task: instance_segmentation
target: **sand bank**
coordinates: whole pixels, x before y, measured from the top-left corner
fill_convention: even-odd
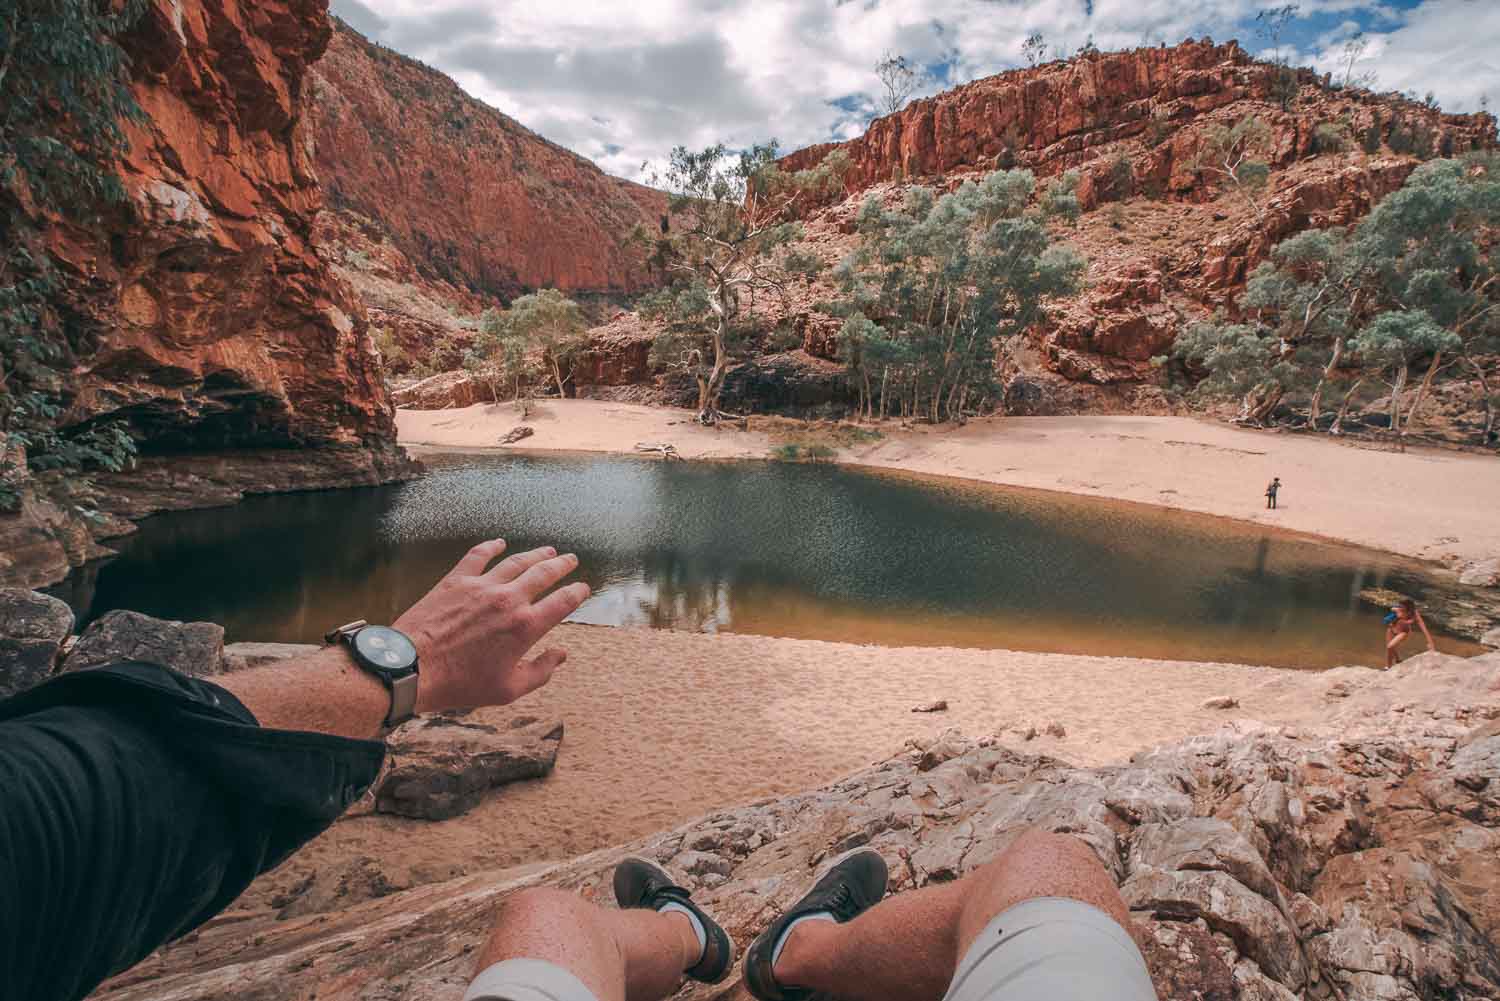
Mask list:
[[[252,899],[264,900],[312,873],[364,855],[381,858],[383,873],[420,883],[468,872],[570,856],[661,830],[719,808],[818,786],[898,751],[906,739],[955,727],[975,736],[999,732],[1008,745],[1086,765],[1123,761],[1138,750],[1248,718],[1270,724],[1315,724],[1325,715],[1330,674],[1231,665],[946,648],[888,648],[739,635],[710,635],[609,627],[563,626],[552,639],[569,650],[569,662],[549,686],[509,708],[482,710],[479,717],[497,723],[521,714],[563,718],[567,729],[555,772],[548,779],[505,787],[466,816],[437,824],[372,816],[343,821],[266,880]],[[1238,709],[1205,709],[1204,701],[1223,695],[1239,699]],[[912,707],[940,699],[950,704],[946,713],[915,714]],[[1375,676],[1362,668],[1343,668],[1338,675]],[[1047,723],[1061,726],[1063,737],[1045,733]],[[1041,731],[1026,741],[1028,725]]]
[[[1466,561],[1500,555],[1500,461],[1487,456],[1423,449],[1397,454],[1309,436],[1252,431],[1195,419],[1171,417],[984,418],[961,428],[888,429],[881,441],[844,450],[843,462],[1153,504],[1272,525],[1424,559]],[[524,442],[528,450],[632,451],[637,442],[670,442],[687,458],[765,457],[773,443],[765,433],[698,427],[689,411],[598,401],[545,401],[527,422],[536,432]],[[519,422],[512,406],[481,405],[450,411],[397,411],[401,443],[452,448],[494,447],[498,437]],[[1278,511],[1266,511],[1262,489],[1273,475],[1284,481]]]

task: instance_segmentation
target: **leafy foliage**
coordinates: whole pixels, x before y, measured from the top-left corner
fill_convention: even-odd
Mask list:
[[[850,160],[841,150],[828,155],[815,168],[789,173],[777,165],[777,144],[773,141],[735,152],[720,144],[695,152],[680,146],[672,151],[667,170],[652,177],[653,185],[669,191],[669,226],[656,240],[652,260],[675,279],[669,288],[646,299],[640,305],[641,314],[664,329],[653,345],[653,363],[690,373],[697,383],[699,420],[710,425],[718,420],[719,399],[731,360],[749,339],[748,300],[759,294],[782,295],[788,282],[816,265],[792,246],[802,230],[792,215],[796,203],[841,191]]]
[[[1257,117],[1248,116],[1231,126],[1216,125],[1208,131],[1205,142],[1194,163],[1196,169],[1229,184],[1240,193],[1258,214],[1260,210],[1258,195],[1269,181],[1270,167],[1260,157],[1269,152],[1272,136],[1269,126]]]
[[[113,39],[142,15],[144,0],[113,5],[81,0],[13,0],[0,15],[0,236],[5,247],[0,260],[0,440],[0,510],[18,503],[14,449],[20,449],[32,471],[75,472],[92,468],[121,469],[134,453],[134,442],[122,425],[96,425],[63,430],[65,373],[85,335],[67,308],[59,275],[43,248],[40,228],[49,217],[83,225],[96,224],[104,211],[121,206],[125,195],[113,161],[128,148],[123,122],[143,117],[128,88],[128,59]]]
[[[928,188],[912,188],[899,208],[886,209],[876,197],[866,201],[858,217],[859,247],[836,271],[844,299],[824,308],[844,318],[839,337],[840,356],[859,395],[861,411],[869,417],[893,412],[934,421],[958,419],[996,396],[995,369],[999,346],[1045,318],[1045,301],[1079,289],[1085,262],[1070,249],[1053,245],[1046,226],[1046,211],[1065,211],[1068,201],[1060,189],[1043,210],[1028,210],[1036,185],[1029,171],[999,171],[941,197]]]
[[[588,320],[580,305],[555,289],[547,289],[517,298],[503,317],[503,323],[508,329],[507,337],[520,340],[529,349],[536,349],[551,373],[560,397],[566,396],[566,384],[571,378],[576,357],[587,345]]]
[[[508,394],[523,408],[530,399],[536,384],[544,379],[545,370],[534,353],[529,350],[527,337],[516,330],[507,311],[493,309],[485,312],[481,319],[480,326],[463,357],[463,367],[470,375],[486,384],[497,402]]]
[[[1201,324],[1179,339],[1175,354],[1206,375],[1197,390],[1208,396],[1242,396],[1242,418],[1261,421],[1288,395],[1310,387],[1307,424],[1319,428],[1323,393],[1333,386],[1345,387],[1345,404],[1366,380],[1382,380],[1390,390],[1390,427],[1403,440],[1437,378],[1461,369],[1483,385],[1486,439],[1494,427],[1493,366],[1500,343],[1500,263],[1493,235],[1500,222],[1500,184],[1493,155],[1462,160],[1437,160],[1416,169],[1402,188],[1381,201],[1365,219],[1350,228],[1307,231],[1283,241],[1252,275],[1242,302],[1252,322]],[[1422,382],[1408,407],[1404,397],[1412,371],[1425,368]],[[1344,417],[1342,408],[1330,427],[1337,433]]]

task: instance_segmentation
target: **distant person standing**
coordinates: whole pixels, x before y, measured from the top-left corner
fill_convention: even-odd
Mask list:
[[[1265,494],[1267,501],[1267,509],[1276,509],[1277,505],[1277,497],[1281,484],[1279,477],[1273,477],[1273,479],[1268,485],[1266,489]]]
[[[1396,605],[1386,617],[1387,630],[1386,637],[1386,668],[1392,667],[1398,660],[1397,650],[1411,634],[1414,627],[1419,628],[1426,639],[1429,652],[1435,651],[1435,644],[1421,614],[1416,608],[1414,600],[1406,597]]]

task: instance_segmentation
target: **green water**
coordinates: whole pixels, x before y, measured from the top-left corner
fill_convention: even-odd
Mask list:
[[[595,595],[574,617],[580,622],[746,633],[892,645],[983,647],[1314,667],[1383,662],[1381,613],[1358,603],[1360,588],[1381,585],[1421,593],[1421,569],[1387,555],[1278,534],[1253,525],[1093,499],[894,476],[839,467],[768,463],[669,463],[614,457],[458,456],[437,456],[423,480],[390,487],[252,498],[235,507],[157,516],[121,544],[121,556],[78,574],[59,590],[86,619],[113,608],[132,608],[162,617],[223,622],[231,640],[316,641],[329,626],[357,618],[390,622],[479,539],[503,535],[515,549],[547,544],[578,553]],[[1440,647],[1464,653],[1470,645],[1440,637]]]

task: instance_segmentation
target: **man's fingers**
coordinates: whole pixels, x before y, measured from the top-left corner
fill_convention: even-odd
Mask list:
[[[559,589],[548,595],[533,607],[538,635],[542,635],[549,631],[578,609],[591,593],[591,589],[587,583],[578,582]]]
[[[516,580],[528,600],[535,601],[578,567],[578,558],[573,553],[540,561],[528,569]]]
[[[502,554],[507,549],[504,539],[494,539],[482,542],[471,548],[459,561],[454,568],[454,572],[471,576],[476,576],[483,573],[490,562]]]
[[[567,655],[565,651],[559,648],[551,648],[522,663],[519,667],[526,689],[525,695],[545,686],[550,680],[556,670],[566,661]]]
[[[499,563],[486,575],[500,583],[508,583],[516,579],[534,565],[556,556],[556,550],[551,547],[543,547],[511,556]]]

